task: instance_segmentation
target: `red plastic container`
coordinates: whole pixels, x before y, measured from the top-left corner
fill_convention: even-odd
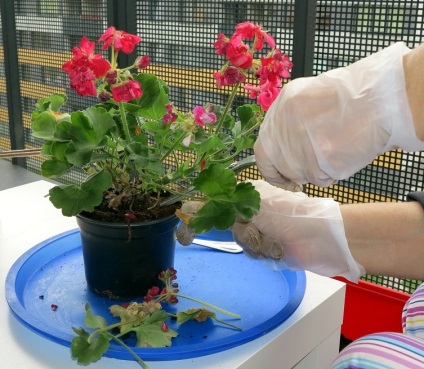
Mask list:
[[[361,280],[356,284],[339,277],[335,278],[336,279],[346,283],[346,293],[343,323],[341,329],[342,335],[349,340],[354,340],[368,334],[380,332],[402,332],[401,316],[404,305],[410,296],[410,294],[379,285],[369,282]]]

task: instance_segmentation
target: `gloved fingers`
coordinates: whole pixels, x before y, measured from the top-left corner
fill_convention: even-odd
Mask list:
[[[262,141],[257,140],[254,148],[256,163],[258,169],[260,173],[267,182],[271,183],[276,186],[290,190],[290,184],[298,185],[278,171],[272,163],[262,145]],[[285,188],[286,186],[289,188]]]
[[[187,201],[182,204],[181,208],[176,211],[176,215],[182,220],[176,231],[176,238],[179,243],[184,246],[191,245],[196,235],[194,231],[188,225],[191,218],[204,206],[204,202],[198,201]]]
[[[184,202],[179,210],[183,213],[187,215],[192,216],[196,214],[204,205],[205,203],[201,201],[188,201]]]
[[[236,242],[242,247],[245,254],[253,259],[263,259],[269,258],[278,261],[282,260],[284,256],[284,250],[281,244],[271,237],[265,235],[260,232],[252,222],[244,223],[236,222],[232,229],[233,236]]]
[[[261,250],[262,242],[261,235],[257,228],[250,222],[246,223],[237,222],[233,225],[232,230],[233,238],[239,246],[241,246],[247,255],[253,258],[258,258],[261,254]]]
[[[304,190],[302,184],[295,182],[290,179],[285,177],[277,170],[269,159],[267,155],[265,150],[263,149],[261,141],[258,140],[255,145],[255,154],[256,164],[259,171],[263,178],[269,183],[277,187],[283,188],[283,189],[295,192]]]
[[[194,239],[196,235],[194,231],[187,224],[183,222],[181,222],[178,226],[176,230],[176,238],[179,243],[184,246],[187,246],[192,244]]]

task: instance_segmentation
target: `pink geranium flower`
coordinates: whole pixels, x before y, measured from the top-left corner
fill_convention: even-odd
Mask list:
[[[270,48],[275,48],[275,42],[274,38],[261,28],[261,27],[250,22],[244,22],[237,25],[236,29],[235,34],[240,36],[243,38],[252,39],[256,38],[254,46],[254,49],[258,51],[262,50],[264,41],[268,44]]]
[[[129,80],[129,81],[122,83],[111,88],[113,99],[117,102],[128,102],[134,99],[142,97],[142,91],[140,85],[137,81],[133,80]]]
[[[150,57],[147,55],[146,55],[139,58],[136,63],[137,67],[141,69],[148,67],[150,64]]]
[[[242,38],[238,36],[231,39],[227,46],[226,51],[226,56],[233,66],[239,67],[245,70],[249,69],[252,65],[253,57],[248,46],[242,42]]]
[[[280,89],[275,87],[271,87],[271,88],[264,91],[260,92],[257,99],[258,103],[264,111],[268,111],[269,108],[280,92]]]
[[[246,77],[239,69],[235,67],[230,66],[225,69],[224,73],[219,72],[215,72],[213,75],[216,80],[216,84],[218,88],[224,86],[231,86],[241,82],[245,82],[246,81]]]
[[[139,36],[133,35],[123,31],[118,30],[117,31],[115,27],[111,26],[106,31],[99,39],[98,42],[105,42],[101,49],[105,50],[111,46],[113,47],[115,51],[121,51],[127,54],[131,53],[139,42],[141,42],[141,38]]]
[[[96,78],[104,76],[110,69],[110,63],[99,54],[94,53],[95,44],[91,42],[84,36],[83,36],[78,47],[73,47],[73,58],[63,64],[62,69],[67,72],[70,78],[70,85],[80,96],[96,96],[97,94],[95,83]]]
[[[102,76],[110,69],[110,65],[109,61],[105,59],[99,54],[94,54],[95,44],[96,43],[88,41],[87,37],[83,36],[80,42],[79,47],[74,47],[72,51],[73,55],[73,58],[62,66],[62,70],[66,71],[69,75],[76,68],[81,66],[85,66],[91,69],[97,78]]]
[[[276,48],[274,38],[267,33],[261,26],[248,22],[244,22],[237,25],[236,29],[233,35],[229,38],[222,34],[218,34],[218,39],[214,44],[217,54],[225,56],[228,61],[223,69],[213,74],[216,80],[216,84],[218,88],[231,85],[235,85],[246,81],[246,77],[250,71],[258,80],[258,86],[248,82],[244,87],[248,93],[249,98],[253,99],[257,98],[258,103],[264,111],[267,111],[281,89],[282,83],[282,79],[290,78],[290,73],[293,65],[287,54],[283,54],[280,49]],[[265,42],[272,50],[265,56],[263,56],[258,59],[254,59],[253,55],[258,51],[262,50]],[[244,39],[253,40],[251,47],[243,41]]]
[[[197,106],[193,109],[194,119],[196,124],[200,126],[205,126],[208,124],[215,124],[217,119],[215,113],[211,112],[206,112],[205,108],[201,106]]]
[[[226,50],[228,43],[229,40],[228,39],[224,34],[220,33],[219,35],[218,33],[218,37],[217,41],[214,42],[213,45],[215,48],[218,55],[224,55],[226,54]]]
[[[173,107],[172,104],[167,104],[165,107],[167,111],[167,113],[162,117],[164,124],[169,124],[175,122],[178,117],[178,115],[173,111]]]

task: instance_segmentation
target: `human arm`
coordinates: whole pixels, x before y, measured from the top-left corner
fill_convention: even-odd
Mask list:
[[[416,279],[424,280],[424,211],[420,203],[413,201],[411,202],[394,202],[347,204],[341,205],[340,210],[343,220],[346,238],[353,257],[358,263],[362,265],[368,274],[389,276],[401,278]]]
[[[387,151],[399,148],[409,151],[424,150],[424,144],[424,92],[424,44],[411,51],[402,43],[397,43],[349,66],[332,70],[314,77],[300,78],[292,81],[286,85],[267,113],[254,148],[258,168],[265,179],[270,183],[283,184],[288,182],[303,183],[311,183],[321,186],[327,186],[338,180],[347,178],[373,161],[375,157]]]

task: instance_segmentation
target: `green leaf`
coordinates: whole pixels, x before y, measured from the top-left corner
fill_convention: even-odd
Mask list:
[[[85,306],[86,311],[85,320],[84,320],[86,327],[94,329],[103,328],[107,326],[107,324],[104,318],[100,316],[95,316],[92,311],[90,306],[87,302]]]
[[[204,233],[209,231],[213,228],[220,230],[225,230],[230,228],[234,224],[236,220],[237,214],[236,208],[230,203],[226,203],[210,200],[200,209],[190,221],[189,224],[190,228],[193,229],[196,234]]]
[[[142,126],[143,130],[149,134],[151,136],[155,138],[155,141],[162,141],[166,136],[170,134],[170,125],[163,124],[163,123],[156,120],[152,121],[149,121],[145,122]]]
[[[215,313],[204,308],[191,308],[185,311],[181,311],[177,313],[177,322],[178,324],[182,324],[186,322],[191,320],[195,320],[199,322],[202,322],[209,318],[216,318],[216,314]]]
[[[177,321],[180,325],[186,322],[191,320],[195,320],[199,322],[203,322],[209,318],[214,320],[221,324],[223,324],[237,330],[242,330],[242,329],[234,325],[227,322],[221,320],[217,318],[216,313],[213,312],[204,308],[190,308],[189,310],[183,311],[177,313]]]
[[[237,183],[234,173],[229,169],[220,164],[214,164],[200,172],[194,183],[195,189],[207,196],[209,201],[200,209],[190,221],[190,227],[198,234],[206,232],[214,228],[221,230],[229,229],[235,223],[237,216],[247,221],[259,210],[260,204],[260,196],[252,184],[245,182]]]
[[[50,144],[49,149],[50,147],[50,150],[49,155],[53,157],[55,159],[67,163],[66,154],[65,155],[68,145],[69,144],[65,142],[49,141],[46,144],[46,150],[48,146],[47,144]],[[68,164],[72,165],[69,163],[68,163]]]
[[[88,118],[92,125],[95,135],[97,142],[102,142],[105,136],[109,134],[110,130],[115,127],[115,122],[113,118],[104,108],[95,107],[91,107],[83,111],[84,115]]]
[[[234,139],[234,143],[238,152],[240,152],[246,149],[252,148],[256,140],[256,136],[252,134],[253,135],[243,135]]]
[[[166,112],[165,106],[169,103],[168,90],[164,82],[155,76],[156,75],[142,73],[134,76],[134,79],[140,82],[143,93],[142,97],[135,101],[134,109],[136,107],[140,114],[149,119],[161,119]],[[127,103],[126,107],[131,112],[131,105]]]
[[[236,189],[231,199],[232,204],[236,208],[237,214],[240,217],[244,220],[249,220],[259,211],[260,207],[260,194],[251,183],[247,182],[241,182],[237,184]]]
[[[150,183],[155,181],[158,175],[160,176],[164,174],[165,168],[161,160],[159,155],[152,154],[148,146],[138,142],[134,142],[126,147],[129,153],[129,157],[134,163],[139,170],[139,176],[146,181]]]
[[[162,322],[155,322],[151,323],[146,323],[134,328],[137,338],[136,347],[152,347],[156,348],[161,347],[167,347],[171,346],[171,339],[178,336],[177,332],[171,329],[165,332],[162,328]]]
[[[207,168],[201,171],[198,176],[193,182],[196,190],[200,191],[210,198],[213,198],[217,196],[222,195],[230,196],[234,192],[237,182],[235,177],[233,171],[227,168],[222,164],[212,164]]]
[[[46,159],[41,165],[41,172],[44,177],[49,178],[57,178],[64,174],[64,173],[72,167],[72,165],[66,162],[55,159]]]
[[[44,111],[33,118],[31,126],[33,132],[32,133],[33,136],[39,138],[46,140],[54,140],[54,133],[56,128],[57,122],[56,118],[54,114],[48,111]]]
[[[223,126],[224,128],[229,129],[231,130],[234,124],[234,119],[232,116],[232,115],[227,113],[225,117],[224,116]],[[225,110],[225,106],[218,105],[214,105],[214,106],[213,110],[217,117],[217,121],[220,121]]]
[[[132,160],[137,164],[141,166],[146,166],[149,162],[149,150],[148,146],[143,144],[139,142],[133,142],[127,146],[127,149],[130,154],[129,157]]]
[[[256,126],[260,125],[263,120],[263,111],[258,105],[254,104],[247,104],[241,106],[237,108],[237,115],[240,121],[243,132],[250,130]]]
[[[92,107],[84,111],[78,111],[71,114],[71,121],[62,122],[56,126],[55,136],[55,140],[63,142],[69,142],[65,153],[68,162],[77,166],[82,166],[89,163],[91,159],[94,150],[102,147],[107,144],[106,136],[110,133],[111,129],[115,127],[115,123],[111,115],[107,113],[105,109],[97,107]]]
[[[57,93],[53,94],[49,97],[43,98],[38,100],[36,104],[35,112],[41,112],[49,110],[56,112],[60,111],[61,106],[67,102],[67,96],[62,94],[58,94]]]
[[[168,318],[168,314],[164,311],[160,309],[154,311],[137,319],[137,316],[130,313],[127,309],[118,305],[114,305],[109,308],[113,316],[120,318],[123,324],[120,329],[121,333],[126,333],[131,331],[136,333],[137,340],[136,345],[138,347],[164,347],[171,346],[171,339],[179,334],[178,333],[170,329],[166,331],[163,330],[163,324]]]
[[[89,341],[81,335],[74,337],[71,343],[71,353],[72,357],[76,359],[79,364],[88,364],[96,361],[100,359],[104,353],[109,349],[110,343],[109,338],[105,332],[93,338]]]
[[[62,214],[66,216],[73,216],[78,214],[82,211],[92,212],[97,205],[101,203],[104,191],[105,191],[112,186],[112,180],[109,173],[102,171],[88,178],[81,186],[75,185],[71,185],[60,187],[59,185],[49,190],[50,200],[56,208],[62,209]]]
[[[121,333],[131,331],[134,325],[135,325],[135,321],[136,316],[135,316],[125,308],[123,306],[119,305],[113,305],[109,307],[109,309],[113,317],[119,317],[122,323],[123,323],[119,328]],[[141,323],[138,321],[137,325]]]
[[[206,136],[207,138],[203,141],[201,143],[193,142],[191,145],[196,147],[196,152],[199,157],[206,153],[210,152],[214,152],[220,150],[225,150],[227,147],[218,137],[217,135],[214,135],[210,136]]]

